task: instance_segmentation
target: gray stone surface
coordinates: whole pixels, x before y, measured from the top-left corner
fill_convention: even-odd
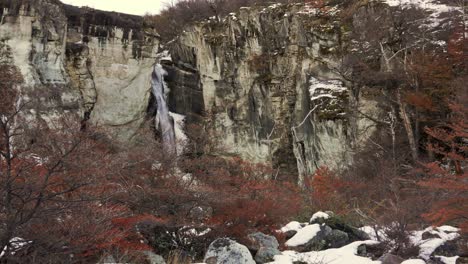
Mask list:
[[[212,114],[211,130],[219,139],[220,155],[239,155],[248,161],[272,164],[278,171],[279,178],[298,174],[297,182],[302,182],[305,175],[309,175],[323,164],[336,169],[349,161],[349,149],[358,135],[363,143],[373,130],[361,133],[367,125],[365,120],[348,118],[352,115],[342,115],[343,111],[358,101],[345,89],[332,100],[322,99],[312,101],[309,89],[311,76],[323,82],[341,78],[332,70],[341,61],[336,51],[340,50],[344,34],[343,29],[332,24],[339,18],[325,14],[330,24],[324,24],[306,12],[302,5],[279,5],[275,8],[262,9],[258,7],[242,8],[235,16],[231,15],[221,22],[201,22],[188,27],[182,35],[169,46],[174,63],[166,67],[173,77],[169,82],[172,106],[183,114],[188,115],[199,113],[202,105],[204,111]],[[360,97],[360,111],[375,113],[376,104]],[[296,126],[296,137],[291,136],[291,128]],[[308,115],[310,111],[320,104],[315,114]],[[306,117],[311,120],[299,126]],[[327,91],[318,89],[319,93]]]
[[[204,262],[211,264],[256,264],[252,256],[247,247],[227,238],[219,238],[212,242],[209,247],[207,252],[204,258]]]
[[[273,248],[261,247],[257,252],[255,256],[255,260],[256,262],[261,264],[270,262],[274,260],[274,256],[276,255],[280,255],[282,253],[277,249]]]
[[[269,248],[278,249],[279,245],[278,241],[275,237],[270,235],[266,235],[260,232],[256,232],[248,235],[248,239],[249,239],[251,243],[250,242],[249,248],[253,249],[254,250],[258,250],[263,247],[265,248]]]

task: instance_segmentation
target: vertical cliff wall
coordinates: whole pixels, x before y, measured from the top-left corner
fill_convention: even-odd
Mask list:
[[[79,92],[73,89],[68,85],[69,79],[65,71],[65,53],[67,29],[67,20],[60,6],[53,1],[39,0],[33,5],[14,2],[2,3],[2,14],[0,28],[0,44],[2,63],[18,66],[24,80],[21,90],[22,99],[26,106],[26,116],[30,119],[38,118],[48,122],[66,114],[81,115],[80,98]]]
[[[187,116],[188,122],[199,122],[202,115],[209,119],[211,135],[219,146],[219,154],[226,156],[238,155],[250,161],[272,164],[278,178],[298,176],[299,182],[322,165],[340,169],[352,161],[352,150],[360,142],[364,142],[373,129],[366,130],[368,123],[354,115],[358,108],[363,112],[376,111],[375,103],[352,91],[337,72],[349,40],[347,31],[339,20],[338,9],[319,10],[303,4],[277,5],[267,7],[242,8],[221,21],[215,18],[192,25],[178,38],[164,46],[173,58],[164,62],[170,94],[168,99],[170,111]],[[152,66],[160,45],[158,35],[144,26],[141,17],[66,6],[55,0],[21,1],[4,1],[0,2],[3,9],[0,31],[1,62],[17,65],[26,81],[21,90],[23,97],[33,102],[28,110],[30,119],[40,118],[46,121],[71,113],[87,123],[99,125],[113,137],[123,142],[130,141],[143,123],[150,98]]]
[[[0,47],[2,51],[2,60],[19,68],[25,80],[21,90],[23,98],[30,101],[28,118],[49,121],[68,112],[87,122],[101,126],[113,137],[122,141],[128,141],[133,137],[143,122],[150,95],[150,79],[158,42],[158,36],[150,30],[143,28],[143,22],[141,17],[80,8],[64,5],[58,1],[52,0],[22,1],[7,1],[3,0],[0,4],[2,8],[2,18],[0,26]]]
[[[347,44],[347,33],[338,17],[338,9],[319,10],[303,4],[285,5],[278,4],[265,8],[244,8],[221,21],[214,18],[197,24],[189,28],[169,46],[174,63],[165,67],[174,76],[169,83],[172,94],[171,107],[178,113],[187,114],[205,111],[212,121],[213,136],[218,137],[222,155],[239,155],[250,161],[271,163],[277,170],[279,176],[299,175],[299,181],[322,165],[338,169],[351,161],[351,148],[370,134],[357,133],[366,127],[366,122],[356,118],[351,109],[364,108],[363,111],[373,111],[375,104],[351,92],[336,71],[342,59],[342,52]]]

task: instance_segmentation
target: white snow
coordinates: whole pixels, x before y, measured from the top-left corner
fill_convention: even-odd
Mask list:
[[[420,252],[419,257],[428,260],[437,247],[442,245],[446,242],[457,238],[461,235],[455,232],[459,230],[453,227],[447,226],[442,226],[436,228],[430,227],[425,229],[421,231],[416,231],[411,233],[410,240],[414,245],[420,246]],[[441,238],[430,238],[423,240],[422,235],[427,232],[438,236]]]
[[[9,250],[11,254],[13,254],[20,249],[26,245],[32,242],[33,241],[28,241],[22,238],[18,237],[15,237],[10,240],[10,245],[8,245],[12,248]],[[0,253],[0,258],[4,256],[8,248],[8,246],[6,246]]]
[[[364,232],[369,236],[371,240],[380,241],[384,241],[388,239],[385,233],[385,229],[383,228],[369,226],[365,226],[360,228],[359,229]]]
[[[327,213],[320,211],[318,212],[317,212],[311,217],[310,222],[312,222],[318,219],[328,219],[330,217]]]
[[[160,62],[161,61],[172,61],[172,57],[169,51],[167,50],[165,50],[161,52],[157,54],[156,53],[156,58],[158,58]]]
[[[207,234],[213,230],[211,228],[207,228],[203,230],[199,231],[198,231],[194,228],[192,228],[187,230],[186,229],[185,234],[198,237],[203,236]]]
[[[435,228],[439,231],[445,232],[447,233],[458,232],[461,230],[458,228],[446,225],[443,226],[442,226]]]
[[[300,253],[292,251],[285,251],[280,255],[276,255],[273,262],[270,262],[270,264],[291,264],[296,261],[300,261],[313,264],[314,263],[339,264],[381,264],[381,261],[374,261],[370,259],[363,257],[357,256],[357,251],[359,246],[364,244],[371,245],[377,244],[380,242],[373,241],[367,240],[369,241],[362,241],[354,242],[348,245],[341,248],[324,250],[325,251],[315,251],[304,253]]]
[[[459,256],[452,257],[436,256],[436,258],[437,258],[445,264],[456,264],[457,262],[457,258],[458,260]]]
[[[427,263],[423,260],[419,259],[409,259],[411,260],[407,260],[401,263],[402,264],[425,264]]]
[[[461,11],[461,8],[438,3],[433,0],[383,0],[390,6],[399,6],[403,8],[408,8],[415,7],[426,11],[431,13],[427,19],[427,25],[432,28],[439,26],[443,21],[440,17],[443,13],[446,13],[454,11]]]
[[[347,91],[347,89],[340,80],[333,80],[321,81],[314,77],[311,77],[309,81],[309,90],[312,102],[318,99],[326,97],[327,98],[335,99],[337,97],[331,93],[336,92],[343,92]]]
[[[303,227],[300,222],[294,221],[292,221],[280,229],[280,232],[287,233],[285,232],[292,231],[297,231],[303,228]]]
[[[286,246],[290,247],[294,247],[299,246],[305,244],[315,237],[320,230],[320,225],[318,224],[312,224],[314,225],[309,225],[299,230],[298,231],[294,236],[285,243]]]

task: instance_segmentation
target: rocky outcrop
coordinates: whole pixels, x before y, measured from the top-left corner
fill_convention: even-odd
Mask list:
[[[25,82],[21,86],[22,102],[25,103],[24,114],[27,120],[39,119],[49,123],[67,114],[74,116],[81,115],[80,96],[79,92],[68,85],[69,79],[65,69],[65,55],[67,24],[67,19],[63,11],[56,1],[38,0],[32,5],[25,4],[21,6],[13,1],[10,6],[6,6],[5,0],[0,3],[2,8],[0,30],[0,39],[1,59],[2,63],[17,66]]]
[[[255,264],[251,254],[247,248],[247,247],[227,238],[220,238],[212,242],[209,247],[205,256],[204,261],[209,264]]]
[[[2,12],[0,31],[2,62],[18,66],[25,81],[21,88],[23,100],[28,101],[28,117],[35,120],[39,118],[48,122],[69,113],[81,119],[103,127],[113,137],[125,142],[129,141],[140,127],[144,119],[150,96],[150,79],[157,48],[159,43],[157,34],[143,28],[143,22],[141,17],[105,12],[89,9],[82,9],[65,5],[55,0],[41,0],[35,1],[21,0],[13,1],[1,0],[0,5]]]
[[[173,77],[169,79],[172,110],[185,115],[202,112],[209,113],[214,136],[220,139],[221,155],[238,155],[250,161],[272,164],[280,176],[299,175],[298,181],[302,182],[304,175],[312,173],[323,164],[337,169],[350,162],[349,149],[368,135],[361,133],[367,123],[354,117],[349,109],[362,107],[364,112],[374,110],[375,104],[351,92],[335,70],[340,62],[341,54],[347,40],[347,33],[339,22],[336,10],[321,11],[302,4],[286,5],[277,4],[266,8],[243,8],[236,14],[232,14],[221,21],[214,19],[191,26],[177,39],[168,45],[174,62],[166,67]],[[359,100],[362,106],[356,105]]]

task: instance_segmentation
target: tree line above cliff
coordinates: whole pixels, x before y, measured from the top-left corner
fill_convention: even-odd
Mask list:
[[[158,15],[149,15],[145,16],[145,22],[149,25],[154,26],[164,41],[168,41],[172,39],[182,32],[184,27],[194,22],[203,20],[211,17],[215,17],[218,19],[232,12],[237,12],[241,7],[258,6],[265,6],[280,3],[284,4],[291,3],[307,3],[318,7],[341,4],[348,6],[360,1],[354,0],[350,1],[336,0],[278,0],[274,1],[268,0],[180,0],[166,6]]]

